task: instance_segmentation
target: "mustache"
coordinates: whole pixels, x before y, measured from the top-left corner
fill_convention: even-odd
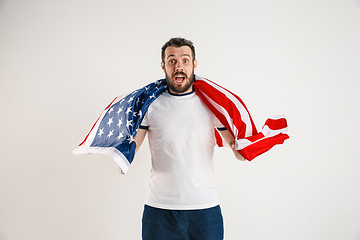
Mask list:
[[[174,73],[172,77],[174,78],[176,75],[181,75],[185,77],[185,78],[189,78],[188,77],[185,73],[181,72],[178,72],[178,71]]]

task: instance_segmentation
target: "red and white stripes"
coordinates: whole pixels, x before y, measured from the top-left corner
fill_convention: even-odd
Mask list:
[[[250,161],[259,155],[267,151],[277,144],[281,144],[289,137],[287,133],[287,125],[286,120],[283,116],[271,118],[267,120],[261,132],[257,132],[255,125],[248,110],[242,100],[236,95],[224,88],[207,79],[197,76],[194,83],[195,89],[199,96],[211,110],[219,120],[235,138],[235,149],[246,159]]]

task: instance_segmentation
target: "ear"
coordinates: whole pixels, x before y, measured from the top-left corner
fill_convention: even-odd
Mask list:
[[[196,68],[198,63],[196,59],[195,58],[193,65],[194,63],[194,71]]]
[[[165,66],[164,62],[161,62],[161,67],[165,73]]]

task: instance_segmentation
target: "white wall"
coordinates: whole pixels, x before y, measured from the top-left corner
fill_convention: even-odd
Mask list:
[[[116,163],[106,155],[75,156],[71,152],[81,141],[103,109],[115,96],[129,92],[163,76],[160,66],[160,46],[171,37],[180,36],[193,40],[196,46],[199,64],[196,73],[219,83],[243,98],[259,129],[267,117],[284,113],[288,119],[291,139],[249,163],[236,161],[228,149],[216,149],[215,160],[219,193],[225,219],[226,240],[249,239],[299,240],[308,239],[345,240],[360,239],[360,162],[357,154],[360,131],[359,103],[360,55],[360,2],[355,0],[251,1],[189,1],[61,0],[2,0],[0,4],[0,149],[0,240],[34,239],[39,240],[107,239],[140,239],[142,210],[150,167],[149,151],[145,143],[126,176],[119,175]]]

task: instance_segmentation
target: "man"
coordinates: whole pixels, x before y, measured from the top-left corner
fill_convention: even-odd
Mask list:
[[[135,139],[137,145],[136,152],[148,133],[152,162],[149,190],[144,207],[142,232],[143,240],[183,239],[194,240],[223,240],[223,221],[215,187],[213,159],[213,152],[215,144],[214,125],[220,130],[223,137],[231,147],[237,159],[244,160],[234,147],[234,137],[220,124],[212,113],[194,92],[193,83],[195,78],[194,74],[197,64],[195,56],[195,49],[191,41],[181,38],[171,38],[162,48],[162,59],[161,66],[165,74],[168,87],[167,91],[151,104],[142,122]]]

